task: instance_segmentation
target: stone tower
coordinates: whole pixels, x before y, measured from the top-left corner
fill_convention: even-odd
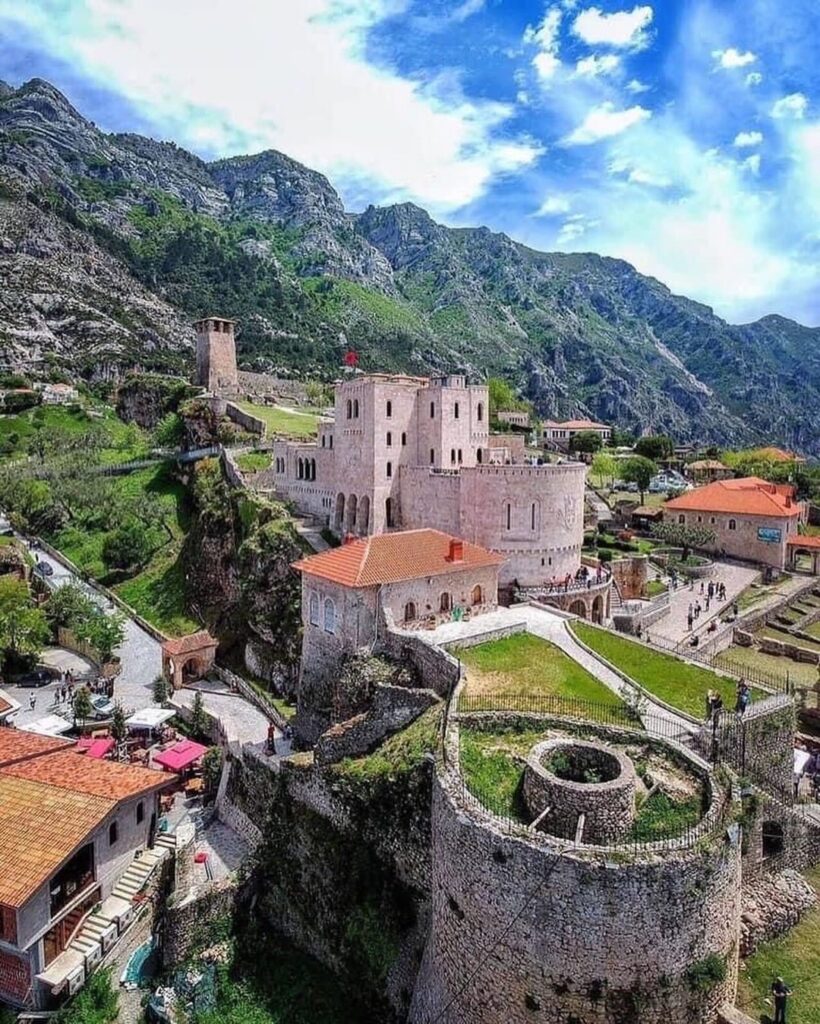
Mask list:
[[[197,332],[196,353],[196,383],[215,395],[236,395],[238,388],[234,328],[234,322],[223,318],[207,317],[194,323]]]

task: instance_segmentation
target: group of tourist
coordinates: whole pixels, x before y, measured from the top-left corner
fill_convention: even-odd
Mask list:
[[[594,583],[598,583],[608,578],[609,574],[608,570],[599,564],[594,570],[583,564],[574,574],[568,573],[562,578],[552,577],[548,583],[548,590],[550,594],[554,593],[567,592],[571,587],[585,587],[590,590]]]
[[[751,702],[751,690],[748,684],[743,678],[737,682],[734,712],[742,717]],[[716,715],[724,709],[723,698],[719,691],[710,689],[707,693],[706,700],[706,721],[713,721]]]
[[[726,587],[724,582],[710,580],[707,585],[704,581],[700,581],[700,597],[689,603],[687,617],[688,632],[691,632],[694,624],[704,612],[709,612],[712,600],[722,602],[726,601]],[[733,605],[733,615],[737,615],[737,604],[736,601]],[[717,626],[713,623],[709,628],[709,632],[714,632]],[[690,579],[690,590],[694,590],[694,579]]]

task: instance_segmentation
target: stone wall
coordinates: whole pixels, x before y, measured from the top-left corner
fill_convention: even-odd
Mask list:
[[[737,971],[737,939],[740,892],[740,847],[728,843],[722,829],[690,851],[641,859],[639,854],[588,860],[554,840],[521,839],[501,833],[490,817],[480,818],[457,804],[447,781],[438,776],[434,784],[433,911],[432,927],[410,1013],[409,1024],[426,1024],[443,1013],[451,1024],[532,1024],[533,1020],[557,1024],[626,1024],[713,1024],[723,1003],[734,1000]]]
[[[751,956],[760,945],[778,937],[796,925],[804,913],[817,905],[817,895],[804,877],[794,869],[787,869],[779,873],[762,874],[749,881],[744,880],[742,898],[740,954],[745,958]]]
[[[188,890],[179,898],[172,898],[168,901],[161,925],[161,944],[163,968],[167,970],[184,963],[193,953],[209,944],[213,928],[216,923],[233,915],[237,894],[237,885],[234,879],[224,879],[217,882],[211,882]]]
[[[720,758],[743,777],[747,777],[773,795],[791,796],[793,781],[793,748],[796,723],[794,701],[790,696],[781,694],[752,703],[742,718],[731,711],[722,712],[715,728],[708,726],[704,730],[707,740],[713,737],[718,744]]]
[[[614,559],[609,565],[614,582],[622,599],[626,600],[642,598],[645,592],[645,588],[648,578],[649,558],[645,555],[635,555],[630,557]]]
[[[277,402],[284,400],[285,404],[303,405],[308,404],[308,400],[305,386],[302,382],[285,379],[268,374],[239,370],[237,374],[239,393],[249,398],[267,400],[273,400]]]
[[[461,667],[459,661],[442,648],[432,646],[419,637],[411,633],[399,632],[386,623],[380,630],[378,644],[376,650],[397,660],[409,662],[418,675],[421,685],[432,690],[440,697],[447,697],[453,692],[461,677]]]
[[[238,424],[246,431],[257,434],[261,436],[265,436],[267,431],[267,425],[263,420],[247,412],[232,402],[228,402],[225,407],[225,413],[230,419]]]

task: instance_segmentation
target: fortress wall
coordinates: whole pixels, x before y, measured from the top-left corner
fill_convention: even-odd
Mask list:
[[[433,784],[433,914],[431,931],[409,1017],[410,1024],[427,1024],[445,1009],[448,1024],[582,1024],[715,1024],[721,1004],[733,1001],[736,984],[740,894],[740,845],[730,846],[721,834],[688,852],[642,860],[633,852],[584,860],[571,854],[556,857],[551,842],[532,842],[504,835],[490,823],[458,808],[440,777]]]
[[[457,474],[434,474],[425,466],[402,467],[400,479],[400,501],[398,525],[403,529],[432,528],[470,540],[474,539],[463,534],[461,528],[461,512],[462,476]]]

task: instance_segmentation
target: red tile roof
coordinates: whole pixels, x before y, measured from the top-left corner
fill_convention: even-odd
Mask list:
[[[694,489],[666,502],[664,508],[674,511],[692,511],[763,516],[774,518],[792,518],[798,516],[801,506],[793,498],[794,489],[789,485],[776,485],[755,477],[717,481],[700,488]]]
[[[580,420],[558,421],[547,421],[545,425],[549,427],[580,430],[605,429],[609,429],[608,425],[585,419]]]
[[[191,653],[200,650],[218,646],[218,640],[204,629],[195,633],[179,638],[172,638],[165,640],[162,644],[163,650],[169,654],[176,655]]]
[[[436,530],[422,529],[378,535],[358,540],[293,563],[293,567],[302,572],[350,587],[365,587],[502,564],[503,556]],[[463,553],[460,560],[450,559],[451,545],[454,541],[461,544]]]
[[[0,903],[13,907],[21,906],[105,820],[123,800],[150,793],[174,781],[175,776],[136,766],[89,759],[77,753],[73,742],[8,728],[0,729]]]
[[[787,535],[786,542],[788,546],[809,549],[820,549],[820,536],[812,535]]]

